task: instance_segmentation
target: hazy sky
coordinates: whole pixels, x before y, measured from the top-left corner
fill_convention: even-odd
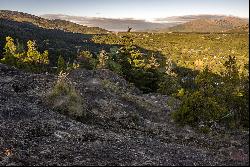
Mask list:
[[[0,10],[15,10],[33,14],[37,15],[48,14],[64,14],[78,16],[106,17],[111,18],[128,18],[145,19],[149,20],[153,18],[159,18],[171,16],[175,16],[195,14],[221,14],[238,16],[243,17],[248,17],[249,9],[249,0],[0,0]]]

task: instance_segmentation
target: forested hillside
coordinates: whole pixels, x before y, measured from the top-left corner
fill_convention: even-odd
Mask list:
[[[58,26],[56,21],[51,21],[27,14],[8,11],[1,11],[0,24],[0,118],[4,124],[0,128],[0,148],[4,148],[4,153],[0,155],[0,165],[48,165],[52,164],[61,165],[111,165],[142,165],[249,165],[249,49],[249,34],[246,30],[248,26],[244,24],[242,20],[232,18],[225,22],[221,20],[205,22],[200,28],[208,23],[206,28],[215,32],[172,32],[164,33],[130,32],[112,33],[98,28],[95,33],[89,28],[63,21]],[[226,32],[216,32],[222,30],[217,26],[231,29]]]
[[[63,55],[67,61],[73,61],[73,59],[76,56],[77,50],[88,50],[92,52],[98,52],[102,47],[103,49],[108,48],[104,45],[101,45],[91,42],[91,37],[94,35],[69,32],[64,31],[56,29],[47,29],[39,27],[31,23],[25,22],[19,22],[13,21],[6,19],[0,19],[0,29],[1,27],[0,36],[0,57],[3,50],[5,37],[10,36],[16,39],[19,44],[25,47],[25,43],[30,39],[35,40],[40,50],[49,50],[51,62],[53,66],[59,55]]]
[[[91,27],[83,26],[78,24],[63,20],[55,19],[57,20],[50,20],[44,19],[40,17],[33,15],[25,13],[15,11],[1,10],[0,11],[0,18],[15,21],[20,22],[24,22],[31,23],[37,26],[47,29],[55,29],[62,30],[68,32],[80,33],[85,34],[104,34],[108,32],[108,31],[98,27]]]

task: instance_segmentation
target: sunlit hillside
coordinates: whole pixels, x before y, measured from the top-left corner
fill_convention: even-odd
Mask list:
[[[34,1],[0,0],[0,166],[145,166],[249,166],[249,20],[246,16],[247,0],[223,0],[213,1],[181,0],[155,1],[137,0],[116,1],[110,0],[60,1],[52,0]]]

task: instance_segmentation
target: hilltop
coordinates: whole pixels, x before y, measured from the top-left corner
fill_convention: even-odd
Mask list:
[[[21,12],[16,11],[0,10],[0,17],[1,19],[5,19],[13,21],[22,22],[32,23],[34,25],[38,26],[42,28],[49,29],[55,29],[62,30],[68,32],[80,33],[85,34],[106,34],[108,31],[104,29],[97,27],[91,27],[83,26],[78,24],[63,20],[58,19],[52,20],[45,19],[37,16]]]
[[[5,11],[1,10],[0,13],[0,59],[2,54],[5,38],[5,37],[9,36],[13,37],[18,40],[20,45],[24,45],[29,39],[35,40],[40,50],[44,50],[47,49],[51,55],[51,59],[56,61],[59,55],[64,55],[66,60],[69,61],[75,56],[78,50],[88,50],[92,52],[98,52],[102,48],[104,49],[108,47],[105,44],[101,45],[93,43],[91,40],[92,36],[96,34],[105,34],[109,31],[96,27],[91,27],[83,26],[78,24],[63,20],[49,20],[33,15],[20,12],[12,11]]]
[[[235,17],[222,17],[224,18],[219,18],[213,19],[215,18],[201,19],[193,20],[186,23],[182,24],[172,27],[171,27],[166,31],[183,32],[223,32],[228,31],[237,27],[244,26],[248,24],[248,20],[246,19]]]
[[[249,165],[249,70],[248,33],[233,33],[248,29],[248,25],[234,18],[224,21],[220,16],[216,17],[218,24],[227,27],[235,27],[226,33],[186,33],[112,32],[92,34],[84,33],[86,27],[65,21],[59,26],[55,24],[58,20],[48,20],[27,14],[6,11],[2,11],[0,23],[0,166],[35,165],[103,165],[114,165],[118,166],[135,165],[195,166],[200,165]],[[193,21],[198,17],[190,16],[184,16],[181,21]],[[216,16],[198,16],[205,20]]]

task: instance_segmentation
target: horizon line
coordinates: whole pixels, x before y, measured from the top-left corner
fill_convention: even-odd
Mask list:
[[[244,19],[249,19],[249,16],[245,17],[235,15],[231,14],[209,14],[207,13],[193,14],[177,15],[165,16],[154,18],[145,18],[127,17],[114,17],[96,16],[88,16],[74,15],[58,13],[53,13],[37,14],[29,13],[21,11],[16,10],[0,9],[0,11],[10,11],[24,13],[34,15],[40,17],[44,16],[45,15],[59,15],[70,16],[77,17],[94,18],[110,19],[125,20],[135,20],[150,21],[148,22],[154,21],[158,19],[164,19],[173,17],[190,16],[208,16],[206,15],[215,16],[221,16],[232,17],[236,17]]]

